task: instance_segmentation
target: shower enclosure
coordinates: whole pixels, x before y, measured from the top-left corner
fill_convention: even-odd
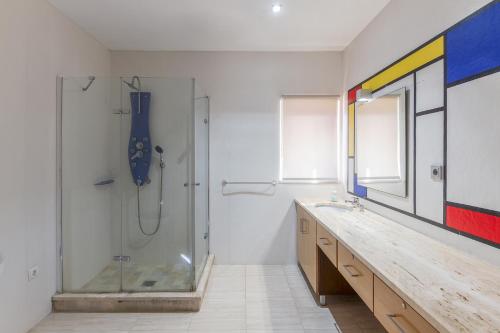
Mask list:
[[[58,187],[59,291],[65,293],[99,293],[161,291],[195,291],[207,259],[209,237],[208,182],[209,99],[198,88],[194,79],[182,79],[143,77],[101,78],[88,77],[66,77],[58,79],[59,106],[58,111]]]

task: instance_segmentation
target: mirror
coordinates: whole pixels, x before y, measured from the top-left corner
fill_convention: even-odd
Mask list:
[[[370,188],[398,196],[403,197],[407,196],[406,141],[406,89],[402,88],[395,91],[379,96],[368,102],[357,102],[355,106],[355,161],[358,184]]]

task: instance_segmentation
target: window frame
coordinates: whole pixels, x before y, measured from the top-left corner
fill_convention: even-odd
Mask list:
[[[279,183],[286,184],[339,184],[341,169],[341,161],[342,139],[341,130],[342,126],[341,109],[341,96],[332,94],[283,94],[280,96],[279,109]],[[284,178],[284,158],[283,122],[284,113],[283,104],[284,99],[290,97],[316,97],[320,98],[322,97],[337,98],[337,103],[336,116],[337,120],[336,133],[337,140],[336,144],[337,148],[336,161],[336,178]]]

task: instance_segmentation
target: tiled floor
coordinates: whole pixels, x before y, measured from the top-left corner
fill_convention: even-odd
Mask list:
[[[206,294],[200,313],[127,314],[51,314],[34,329],[30,333],[85,333],[111,333],[140,332],[163,333],[186,332],[234,332],[263,333],[267,332],[296,333],[337,333],[336,324],[328,308],[320,308],[315,302],[297,266],[220,266],[214,265]]]

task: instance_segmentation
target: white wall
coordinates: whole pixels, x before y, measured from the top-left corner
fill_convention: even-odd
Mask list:
[[[210,97],[211,104],[210,151],[211,251],[215,254],[217,263],[246,264],[295,263],[295,214],[292,202],[295,196],[325,195],[335,186],[305,185],[278,185],[275,191],[268,195],[249,194],[223,195],[221,184],[222,180],[266,180],[277,179],[279,174],[279,97],[284,94],[341,94],[342,73],[341,54],[337,52],[284,53],[259,52],[112,52],[112,75],[131,75],[185,77],[194,77]],[[265,189],[253,186],[225,188],[226,190],[261,191]]]
[[[344,92],[364,80],[446,29],[489,2],[489,0],[442,0],[438,1],[430,0],[415,1],[411,0],[393,0],[383,10],[346,49],[343,55],[344,71]],[[420,231],[445,243],[451,244],[468,252],[500,265],[500,260],[497,249],[455,234],[366,201],[367,207],[399,221],[403,224]]]
[[[106,49],[75,26],[44,1],[36,0],[19,0],[13,1],[1,0],[0,5],[0,72],[2,76],[0,83],[0,96],[1,104],[0,139],[3,144],[2,162],[0,166],[2,185],[0,192],[0,254],[3,267],[0,271],[0,332],[17,333],[26,331],[49,312],[51,307],[50,299],[56,288],[56,81],[57,74],[74,75],[108,75],[110,57]],[[40,276],[31,282],[27,282],[27,269],[35,264],[40,266]]]

